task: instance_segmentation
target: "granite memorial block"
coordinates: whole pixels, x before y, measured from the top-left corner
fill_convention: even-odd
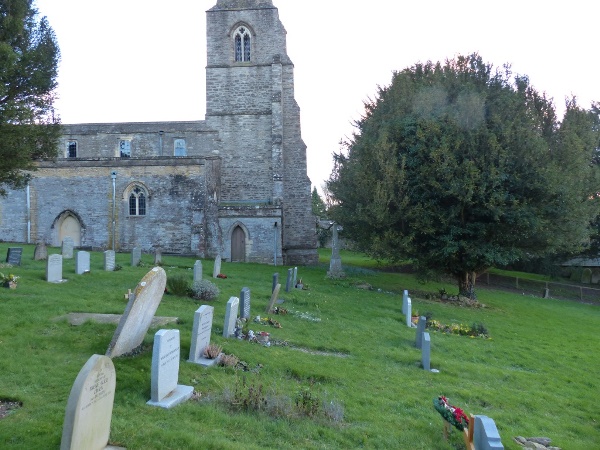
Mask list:
[[[62,243],[61,252],[63,259],[73,259],[74,242],[72,238],[68,236],[63,239]]]
[[[168,330],[162,329],[155,334],[152,359],[151,384],[151,398],[146,404],[160,407],[168,409],[188,400],[193,395],[193,386],[178,385],[178,379],[180,360],[180,334],[179,330]]]
[[[239,298],[235,297],[231,297],[227,303],[226,306],[225,318],[224,322],[223,337],[228,338],[234,335],[236,323],[238,317],[239,303]]]
[[[267,314],[270,314],[273,309],[274,305],[278,298],[279,293],[281,288],[281,284],[277,284],[273,292],[267,308],[266,311]]]
[[[138,247],[134,247],[131,252],[131,266],[135,267],[139,265],[141,261],[141,249]]]
[[[22,255],[23,249],[22,247],[9,247],[7,251],[7,255],[6,260],[7,263],[16,266],[20,266],[21,264]]]
[[[90,271],[90,253],[86,251],[77,251],[75,259],[75,270],[76,274],[80,275]]]
[[[420,349],[422,348],[423,336],[424,332],[425,334],[427,320],[425,316],[420,316],[417,324],[416,337],[416,343],[415,341],[416,348]]]
[[[423,369],[427,371],[431,371],[430,360],[430,336],[428,332],[424,332],[423,337],[421,350],[422,350],[421,360]]]
[[[292,288],[293,274],[293,268],[289,268],[287,272],[286,287],[286,292],[290,292],[291,288]]]
[[[111,250],[108,250],[104,252],[104,270],[107,271],[114,271],[115,267],[115,251]]]
[[[48,256],[47,248],[45,244],[46,243],[41,242],[37,244],[34,250],[34,260],[46,260]]]
[[[214,307],[206,305],[202,305],[195,313],[191,341],[190,353],[188,362],[198,364],[206,367],[211,366],[218,362],[218,359],[210,359],[205,357],[204,352],[210,343],[211,334],[214,311]]]
[[[243,287],[240,293],[240,318],[250,319],[251,309],[250,304],[251,300],[250,289],[247,287]]]
[[[403,293],[402,314],[406,314],[407,301],[409,297],[409,295],[408,290],[404,290]]]
[[[202,262],[199,260],[197,260],[194,265],[193,268],[193,282],[195,283],[202,280],[203,275],[203,271]]]
[[[272,293],[273,293],[277,285],[278,283],[279,285],[279,273],[275,273],[273,274],[272,287]]]
[[[155,267],[144,276],[133,292],[129,297],[128,303],[109,346],[106,355],[110,357],[116,357],[130,352],[137,348],[143,341],[150,326],[155,313],[163,296],[166,284],[166,273],[161,267]]]
[[[48,257],[46,265],[46,281],[49,282],[58,283],[63,281],[62,274],[63,256],[58,254],[53,254]]]
[[[214,262],[213,269],[213,278],[217,278],[217,277],[221,272],[221,255],[218,255],[215,260]]]
[[[504,450],[504,446],[501,442],[500,436],[494,421],[489,417],[481,415],[477,415],[474,417],[475,421],[473,440],[476,450]]]

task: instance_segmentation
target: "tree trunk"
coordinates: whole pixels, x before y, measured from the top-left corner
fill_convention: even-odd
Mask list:
[[[476,298],[475,290],[476,276],[476,272],[469,271],[461,273],[458,277],[459,291],[459,295],[467,297],[470,299],[475,300]]]

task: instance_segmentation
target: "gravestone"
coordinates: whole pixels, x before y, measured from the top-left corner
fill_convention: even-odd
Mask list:
[[[135,247],[132,249],[131,256],[131,266],[134,266],[132,267],[138,266],[141,260],[141,250],[139,247]]]
[[[63,256],[58,254],[53,254],[48,257],[46,267],[46,281],[49,282],[58,283],[63,281],[62,276],[62,270]]]
[[[202,280],[203,273],[202,272],[202,262],[199,260],[197,260],[194,265],[193,270],[193,282],[195,283]]]
[[[504,450],[504,446],[501,442],[500,436],[494,421],[490,417],[479,415],[474,416],[475,422],[473,440],[476,450]]]
[[[406,314],[406,311],[407,301],[409,297],[409,295],[408,290],[404,290],[403,293],[402,314]]]
[[[218,255],[215,260],[214,262],[213,271],[213,278],[217,278],[217,277],[221,272],[221,255]]]
[[[421,347],[422,352],[421,359],[423,369],[427,371],[431,371],[430,362],[430,336],[428,332],[424,332],[423,334],[422,349]]]
[[[154,265],[157,266],[162,264],[162,251],[160,248],[156,248],[155,251]]]
[[[47,248],[45,244],[46,243],[41,242],[37,244],[34,250],[34,260],[46,260],[48,256]]]
[[[67,404],[61,442],[61,450],[98,450],[107,448],[109,437],[116,383],[116,374],[112,360],[105,356],[93,354],[82,368],[76,378],[71,390]]]
[[[423,336],[424,332],[425,334],[426,326],[426,320],[427,320],[425,316],[420,316],[417,324],[416,339],[416,343],[415,341],[416,348],[422,349]]]
[[[582,283],[587,284],[591,284],[592,272],[590,268],[585,268],[582,273],[581,282]]]
[[[179,330],[169,330],[161,329],[155,335],[153,349],[151,379],[151,399],[146,404],[160,407],[168,409],[188,400],[193,395],[193,386],[178,385],[178,379],[180,360],[180,334]]]
[[[115,267],[115,251],[111,250],[108,250],[104,252],[104,270],[107,271],[114,271]]]
[[[86,251],[79,251],[76,253],[75,264],[75,270],[76,274],[80,275],[86,272],[90,272],[90,253]]]
[[[239,305],[239,298],[235,297],[231,297],[227,303],[226,306],[225,318],[224,322],[223,337],[228,338],[234,334],[235,330],[236,323],[238,315]]]
[[[272,293],[273,293],[277,285],[278,283],[279,285],[279,273],[275,273],[273,274],[272,287]]]
[[[406,314],[406,325],[409,327],[413,327],[412,320],[412,303],[410,298],[407,299]]]
[[[73,257],[74,242],[72,238],[68,236],[63,239],[62,244],[61,253],[64,259],[72,259]]]
[[[593,284],[599,284],[600,282],[600,269],[595,269],[592,271],[591,282]]]
[[[269,314],[273,309],[274,305],[277,300],[281,288],[281,284],[277,284],[272,294],[268,307],[267,306],[266,313]]]
[[[240,318],[244,318],[246,319],[250,318],[251,309],[250,304],[251,299],[250,290],[248,287],[243,287],[240,293]]]
[[[110,357],[116,357],[132,351],[138,347],[142,342],[147,333],[155,313],[163,296],[166,284],[166,273],[161,267],[155,267],[144,276],[133,292],[129,297],[128,303],[106,353]]]
[[[211,359],[205,357],[204,352],[210,343],[210,338],[211,334],[214,310],[214,307],[206,305],[202,305],[195,313],[191,341],[190,353],[188,362],[198,364],[206,367],[211,366],[218,362],[219,358]]]
[[[21,265],[21,260],[22,256],[23,248],[19,247],[9,247],[7,251],[7,253],[6,262],[9,264],[19,266]]]
[[[339,238],[338,233],[341,229],[337,223],[333,223],[332,228],[332,255],[330,261],[330,267],[327,275],[331,278],[341,278],[345,276],[342,267],[341,259],[339,251]]]
[[[297,274],[298,270],[297,267],[294,267],[293,272],[293,279],[292,286],[294,289],[297,285]]]
[[[287,270],[286,288],[286,292],[290,292],[291,286],[292,288],[293,274],[293,269],[291,268]]]

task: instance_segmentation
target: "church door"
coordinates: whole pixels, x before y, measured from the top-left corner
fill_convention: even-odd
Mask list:
[[[234,262],[245,261],[245,234],[243,230],[239,225],[233,231],[231,239],[231,261]]]
[[[75,217],[71,215],[67,215],[64,219],[60,225],[59,234],[59,243],[62,243],[65,237],[70,236],[73,240],[75,248],[81,246],[81,226],[79,222]]]

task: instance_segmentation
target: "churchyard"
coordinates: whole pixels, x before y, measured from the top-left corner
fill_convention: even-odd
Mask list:
[[[465,448],[462,432],[453,429],[446,440],[443,420],[432,404],[440,395],[469,414],[487,416],[495,422],[505,449],[521,449],[513,437],[548,436],[556,447],[573,450],[597,448],[600,442],[600,421],[596,404],[600,385],[600,366],[598,362],[600,306],[479,288],[479,300],[485,307],[467,307],[439,301],[439,291],[455,292],[453,280],[421,284],[412,275],[383,271],[376,263],[356,254],[341,252],[345,277],[328,279],[328,251],[321,252],[321,266],[300,268],[290,275],[289,267],[221,262],[221,271],[213,271],[214,261],[204,259],[198,275],[196,259],[161,255],[161,267],[154,270],[155,255],[142,254],[140,265],[132,265],[132,254],[109,255],[111,270],[106,270],[107,255],[97,251],[62,259],[61,274],[45,260],[33,260],[34,246],[2,244],[0,250],[3,265],[9,247],[23,247],[20,264],[0,271],[18,276],[16,289],[0,288],[0,403],[0,449],[60,449],[64,430],[73,428],[68,416],[99,408],[93,416],[106,415],[114,394],[109,426],[103,425],[110,445],[132,449],[211,449],[360,448],[446,450]],[[164,281],[163,276],[204,277],[215,284],[220,292],[216,300],[204,302],[167,293],[154,303]],[[250,317],[241,334],[268,334],[268,344],[238,339],[231,332],[232,316],[248,312]],[[426,362],[416,343],[417,320],[406,321],[407,305],[414,316],[429,316],[432,325],[420,345],[431,350]],[[210,342],[238,365],[204,365],[201,349]],[[75,319],[70,313],[106,314],[106,320]],[[459,334],[475,327],[488,337],[474,337]],[[288,286],[290,276],[302,279],[303,290]],[[181,397],[176,405],[163,404],[174,396]],[[48,255],[59,255],[62,249],[48,248]],[[128,325],[128,314],[137,318],[135,326]],[[410,293],[410,307],[403,297],[404,289]],[[142,307],[134,302],[149,296]],[[422,369],[427,363],[435,372]]]

